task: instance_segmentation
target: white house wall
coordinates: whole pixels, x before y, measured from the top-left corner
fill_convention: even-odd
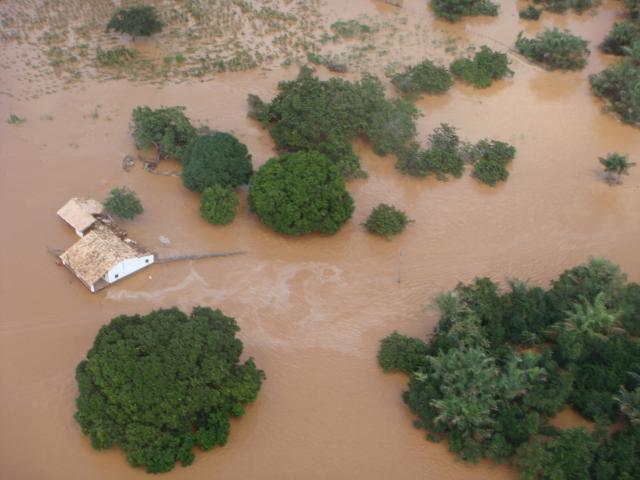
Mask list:
[[[119,263],[108,271],[104,278],[109,283],[113,283],[129,275],[154,263],[154,255],[149,255],[140,257],[127,259]]]

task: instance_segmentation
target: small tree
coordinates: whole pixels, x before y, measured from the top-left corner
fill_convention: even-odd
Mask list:
[[[412,222],[403,211],[397,209],[391,205],[381,203],[373,209],[363,226],[371,233],[385,237],[389,239],[403,231],[407,224]]]
[[[516,47],[519,53],[534,61],[545,65],[547,69],[552,70],[560,69],[563,70],[580,70],[586,66],[589,53],[588,42],[581,38],[572,34],[567,31],[561,31],[556,28],[550,29],[548,28],[531,39],[524,38],[521,31],[516,41]]]
[[[464,16],[475,16],[480,15],[497,16],[498,12],[498,5],[488,0],[431,0],[431,6],[436,16],[443,18],[451,22],[455,22]]]
[[[452,86],[453,82],[451,76],[446,68],[437,66],[428,59],[414,66],[407,67],[403,73],[399,73],[393,76],[391,80],[392,84],[402,92],[406,94],[413,95],[422,93],[435,94],[440,94],[445,92]]]
[[[468,146],[465,153],[469,162],[473,165],[474,169],[471,175],[479,181],[488,185],[493,186],[498,182],[507,180],[509,174],[506,167],[515,156],[516,148],[507,143],[499,141],[483,139],[474,145]]]
[[[184,153],[182,177],[183,183],[189,190],[201,192],[208,187],[216,185],[234,187],[248,183],[253,171],[251,161],[251,157],[245,145],[237,140],[233,135],[222,132],[216,132],[206,135],[197,137],[189,144]]]
[[[352,198],[346,190],[344,180],[339,167],[318,152],[297,152],[268,160],[257,172],[251,180],[249,195],[249,205],[252,211],[256,213],[262,223],[277,232],[292,235],[298,235],[315,232],[326,234],[335,234],[352,215],[354,208]]]
[[[238,204],[238,199],[236,194],[231,187],[223,187],[219,185],[205,188],[200,198],[200,211],[203,218],[212,224],[221,225],[225,225],[231,223],[235,217]]]
[[[113,30],[120,33],[125,33],[131,35],[134,39],[138,36],[150,36],[161,31],[163,26],[154,7],[145,5],[139,5],[126,8],[121,8],[116,11],[108,22],[106,29],[107,32]]]
[[[181,160],[184,149],[190,140],[196,136],[196,130],[184,113],[185,107],[163,107],[153,110],[148,106],[134,108],[132,115],[132,133],[138,148],[146,149],[155,148],[157,153],[157,160],[166,157]]]
[[[473,59],[465,58],[460,58],[454,61],[450,66],[451,71],[453,75],[466,82],[478,88],[486,88],[490,86],[494,80],[498,80],[514,74],[509,68],[509,60],[506,54],[491,50],[486,46],[482,46],[480,51],[476,52]]]
[[[627,157],[618,153],[610,153],[605,157],[599,157],[599,161],[603,165],[606,176],[606,181],[611,185],[617,183],[621,183],[621,175],[629,175],[629,168],[635,166],[635,163],[629,161]]]
[[[141,203],[135,192],[125,187],[118,187],[111,190],[110,194],[104,202],[105,209],[111,214],[124,219],[132,219],[143,212],[143,208]]]

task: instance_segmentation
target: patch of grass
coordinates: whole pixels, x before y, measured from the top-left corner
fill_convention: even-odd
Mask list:
[[[113,67],[117,66],[120,67],[126,65],[138,55],[137,51],[129,49],[123,46],[119,46],[108,50],[104,50],[100,47],[97,47],[96,52],[96,61],[99,66],[106,67]]]
[[[367,34],[371,32],[371,28],[367,25],[359,22],[355,20],[351,19],[351,20],[342,21],[342,20],[334,22],[330,28],[338,35],[344,38],[352,38],[357,36],[361,36]]]

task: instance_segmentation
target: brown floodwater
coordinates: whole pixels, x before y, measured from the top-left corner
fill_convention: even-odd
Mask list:
[[[123,155],[137,155],[127,128],[133,106],[183,105],[196,123],[233,133],[250,148],[256,168],[274,154],[268,133],[246,116],[246,97],[250,91],[271,99],[279,80],[295,78],[296,68],[256,70],[161,87],[120,82],[87,83],[33,100],[18,100],[22,85],[6,71],[0,79],[0,93],[0,216],[2,227],[0,258],[0,479],[148,479],[142,470],[129,468],[121,451],[95,452],[73,419],[76,391],[74,368],[90,347],[98,329],[116,315],[175,305],[187,310],[196,304],[217,307],[237,319],[246,351],[268,375],[258,399],[232,427],[227,447],[196,455],[195,463],[162,476],[168,479],[487,479],[516,478],[513,470],[486,462],[471,467],[455,460],[445,445],[426,442],[400,397],[407,380],[401,375],[383,375],[375,360],[379,340],[393,330],[424,337],[438,320],[426,306],[437,293],[479,275],[501,280],[516,277],[544,286],[562,271],[597,255],[620,264],[634,282],[640,280],[640,171],[632,171],[621,186],[609,187],[601,176],[597,158],[614,150],[640,160],[640,132],[601,112],[601,103],[590,94],[587,76],[612,61],[594,49],[614,21],[620,3],[606,0],[596,15],[544,15],[542,23],[526,24],[518,19],[516,2],[504,1],[498,19],[475,19],[453,26],[431,19],[424,0],[404,1],[409,33],[415,22],[426,22],[437,35],[455,35],[478,44],[510,45],[521,28],[532,34],[546,24],[567,27],[590,40],[594,51],[584,72],[550,74],[512,54],[515,76],[481,92],[457,83],[447,95],[422,99],[416,104],[424,114],[418,122],[421,139],[442,121],[457,126],[463,139],[495,138],[513,143],[518,150],[507,182],[491,189],[465,177],[447,182],[413,179],[395,172],[393,159],[377,157],[364,142],[354,144],[370,177],[347,184],[357,206],[353,218],[333,237],[286,238],[263,228],[247,208],[246,190],[242,190],[239,215],[229,227],[211,227],[199,217],[197,196],[183,188],[179,178],[148,174],[138,165],[129,174],[120,168]],[[93,296],[47,253],[47,246],[64,248],[76,240],[73,231],[54,214],[70,196],[92,196],[101,199],[119,184],[134,188],[145,206],[144,215],[123,225],[136,240],[161,255],[245,249],[245,256],[153,266]],[[373,206],[384,201],[405,209],[415,223],[393,241],[372,237],[360,226]],[[323,7],[328,22],[364,13],[372,17],[396,15],[396,9],[378,1],[331,1]],[[4,121],[11,112],[27,119],[17,127]],[[157,237],[168,236],[172,245],[163,248]],[[177,170],[180,166],[167,161],[162,170]]]

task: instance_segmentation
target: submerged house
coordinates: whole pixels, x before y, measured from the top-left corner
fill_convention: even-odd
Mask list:
[[[73,245],[59,256],[62,262],[91,292],[95,292],[141,269],[154,263],[155,256],[127,237],[113,226],[109,218],[104,216],[101,204],[95,200],[74,198],[58,211],[58,215],[73,227],[81,238]]]

